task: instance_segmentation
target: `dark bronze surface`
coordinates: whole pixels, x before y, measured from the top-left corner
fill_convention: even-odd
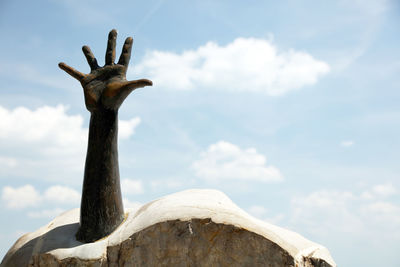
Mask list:
[[[88,147],[86,159],[80,213],[80,226],[76,236],[79,241],[87,243],[96,241],[109,234],[118,227],[124,218],[124,212],[121,194],[119,173],[117,141],[118,123],[118,109],[129,94],[135,89],[152,85],[152,81],[145,79],[126,81],[126,74],[131,54],[133,39],[129,36],[125,42],[118,63],[114,64],[117,30],[112,30],[109,34],[104,66],[100,67],[88,46],[83,46],[82,50],[91,69],[90,74],[84,74],[63,63],[59,63],[59,67],[65,71],[80,82],[83,88],[86,108],[90,111],[91,115],[90,121]]]

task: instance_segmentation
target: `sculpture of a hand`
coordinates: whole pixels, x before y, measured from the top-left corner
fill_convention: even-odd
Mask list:
[[[124,211],[120,186],[117,139],[118,133],[118,110],[125,98],[136,88],[152,85],[151,81],[146,79],[127,81],[126,76],[133,41],[130,37],[126,39],[119,61],[115,64],[116,29],[109,33],[104,67],[99,67],[97,61],[88,47],[84,45],[83,50],[92,71],[88,74],[84,74],[63,63],[59,63],[59,67],[78,80],[84,89],[85,103],[91,114],[89,129],[88,147],[85,165],[80,214],[80,227],[76,235],[77,240],[87,243],[98,240],[114,231],[122,222],[124,218]]]
[[[138,88],[153,85],[150,80],[144,79],[129,81],[126,80],[126,74],[131,55],[133,40],[130,36],[127,38],[124,44],[121,55],[117,64],[114,63],[115,59],[115,52],[117,32],[115,29],[109,32],[107,48],[105,59],[105,65],[102,67],[99,66],[96,59],[88,46],[83,46],[82,50],[86,58],[91,69],[90,74],[84,74],[78,71],[64,63],[59,63],[59,67],[78,80],[84,89],[85,101],[86,106],[89,111],[93,111],[98,108],[103,108],[117,110],[128,95],[134,90]]]

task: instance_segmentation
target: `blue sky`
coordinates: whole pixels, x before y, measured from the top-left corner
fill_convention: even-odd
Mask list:
[[[155,198],[188,188],[213,188],[221,190],[243,209],[259,218],[293,230],[314,241],[326,246],[339,266],[398,266],[397,254],[400,249],[400,105],[399,3],[390,0],[344,1],[115,1],[67,0],[15,1],[5,0],[0,3],[0,80],[0,207],[2,215],[0,235],[0,258],[21,234],[37,229],[62,211],[78,207],[83,176],[89,114],[84,106],[82,89],[78,83],[59,69],[57,63],[63,61],[83,72],[88,72],[89,68],[81,51],[83,45],[89,45],[100,64],[104,64],[107,33],[114,28],[118,29],[117,52],[121,49],[124,39],[133,35],[134,45],[128,79],[150,78],[155,86],[139,89],[131,94],[120,110],[119,150],[123,197],[127,207],[136,207]]]

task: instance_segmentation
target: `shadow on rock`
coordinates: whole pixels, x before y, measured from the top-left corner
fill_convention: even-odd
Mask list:
[[[11,250],[7,253],[2,262],[0,267],[13,266],[25,266],[27,262],[29,262],[32,256],[36,254],[43,254],[59,248],[73,248],[84,244],[76,240],[75,235],[79,227],[79,223],[74,223],[72,224],[68,224],[57,227],[33,239],[26,243],[19,249],[15,253],[11,253]],[[20,242],[20,241],[26,237],[24,234],[16,243]]]

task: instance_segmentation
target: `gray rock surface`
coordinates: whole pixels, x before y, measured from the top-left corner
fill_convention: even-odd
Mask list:
[[[145,205],[137,211],[129,211],[126,221],[111,235],[94,243],[84,244],[76,240],[74,235],[78,227],[79,209],[73,210],[60,215],[48,225],[34,232],[20,238],[3,259],[1,266],[141,266],[270,266],[315,267],[336,266],[329,253],[323,246],[314,243],[293,232],[260,221],[250,216],[233,204],[223,193],[213,190],[188,190],[168,196]]]

